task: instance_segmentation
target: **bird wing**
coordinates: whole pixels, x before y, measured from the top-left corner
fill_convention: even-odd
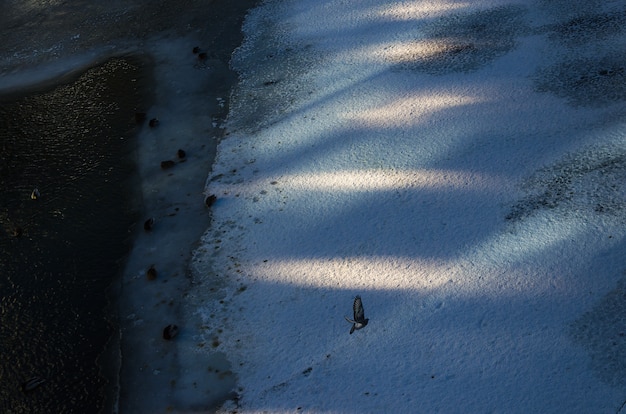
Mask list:
[[[354,321],[359,322],[363,321],[364,319],[364,309],[362,303],[361,297],[360,296],[356,296],[353,304],[354,320]]]

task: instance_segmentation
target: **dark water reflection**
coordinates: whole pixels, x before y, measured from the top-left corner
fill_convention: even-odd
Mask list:
[[[114,319],[107,309],[107,288],[118,275],[130,242],[130,231],[141,201],[130,192],[136,178],[133,159],[134,139],[137,127],[134,118],[135,111],[146,105],[148,97],[142,95],[146,67],[137,59],[113,59],[100,66],[89,70],[72,83],[10,102],[0,102],[0,412],[23,413],[46,412],[67,412],[88,413],[101,411],[116,372],[103,373],[99,359],[115,328]],[[20,383],[35,375],[48,379],[43,385],[28,394],[20,391]],[[42,195],[34,201],[30,196],[35,187]]]

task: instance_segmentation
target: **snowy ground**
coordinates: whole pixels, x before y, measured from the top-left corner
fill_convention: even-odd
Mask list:
[[[239,379],[239,400],[228,408],[243,412],[626,412],[626,141],[626,7],[622,1],[420,1],[270,0],[249,15],[245,26],[246,40],[232,60],[242,79],[233,95],[227,138],[223,140],[206,190],[217,195],[212,224],[194,258],[197,283],[220,288],[221,301],[203,300],[199,309],[215,348],[227,354]],[[352,299],[360,293],[370,325],[349,336]],[[196,300],[206,294],[196,289]]]

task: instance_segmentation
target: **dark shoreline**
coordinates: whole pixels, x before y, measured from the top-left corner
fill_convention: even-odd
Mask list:
[[[144,197],[143,219],[156,216],[155,230],[151,232],[138,231],[121,285],[121,366],[119,404],[119,413],[188,412],[214,412],[227,400],[233,398],[237,380],[220,350],[204,346],[202,339],[205,329],[195,313],[196,304],[189,296],[207,296],[203,286],[194,284],[190,263],[193,251],[198,248],[202,235],[210,229],[210,212],[204,204],[204,186],[214,163],[218,144],[226,132],[222,126],[228,115],[231,89],[238,83],[238,76],[230,67],[231,54],[243,41],[242,24],[247,11],[257,4],[257,0],[245,0],[233,2],[217,1],[211,4],[203,32],[196,38],[181,38],[180,49],[155,58],[155,105],[145,112],[160,119],[160,126],[153,129],[144,127],[144,135],[140,136],[141,152],[139,161]],[[154,166],[170,154],[174,154],[179,147],[188,153],[187,161],[165,172]],[[179,336],[169,341],[162,338],[163,326],[176,323],[180,329]],[[146,282],[145,269],[153,264],[158,270],[157,280],[152,283]],[[164,108],[186,108],[191,101],[200,104],[181,111],[163,112]],[[207,56],[201,56],[192,52],[198,46]],[[194,125],[197,130],[190,134],[182,132]]]

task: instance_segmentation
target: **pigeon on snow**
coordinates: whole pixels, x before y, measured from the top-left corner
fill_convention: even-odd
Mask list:
[[[361,296],[357,295],[354,300],[353,307],[353,315],[354,313],[353,319],[346,317],[345,318],[348,322],[353,324],[351,328],[350,333],[351,334],[356,330],[360,329],[366,326],[369,320],[364,317],[364,309],[362,303]]]

